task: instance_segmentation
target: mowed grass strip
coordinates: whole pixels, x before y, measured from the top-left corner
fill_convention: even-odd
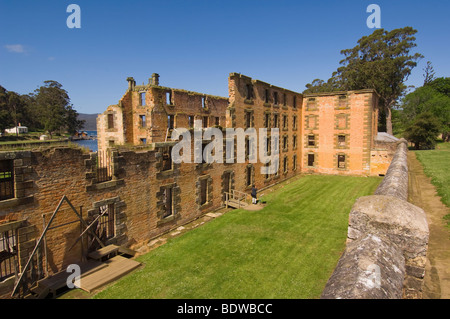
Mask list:
[[[318,176],[306,175],[263,197],[268,204],[263,210],[257,211],[233,210],[202,226],[170,240],[164,245],[137,259],[146,266],[142,269],[134,272],[97,294],[94,298],[222,298],[226,299],[243,298],[318,298],[335,267],[341,254],[345,248],[349,212],[354,202],[358,197],[372,194],[382,179],[377,177]]]
[[[450,207],[450,171],[449,167],[450,163],[450,143],[438,143],[435,150],[431,150],[415,151],[417,159],[421,162],[424,167],[424,171],[427,176],[431,178],[431,182],[436,186],[438,194],[441,198],[442,202],[448,207]]]

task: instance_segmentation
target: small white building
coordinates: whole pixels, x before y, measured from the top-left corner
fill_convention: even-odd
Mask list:
[[[25,126],[20,126],[20,125],[13,128],[7,129],[5,129],[5,133],[16,134],[28,133],[28,128]]]

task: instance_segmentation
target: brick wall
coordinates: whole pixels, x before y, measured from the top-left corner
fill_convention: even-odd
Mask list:
[[[377,126],[377,100],[375,92],[371,90],[312,94],[305,95],[303,101],[303,111],[301,124],[303,124],[302,143],[303,152],[302,171],[309,173],[316,173],[352,175],[370,175],[371,151],[374,139],[373,133]],[[314,154],[315,160],[313,165],[308,165],[308,154]],[[342,165],[338,165],[340,155],[342,160]]]

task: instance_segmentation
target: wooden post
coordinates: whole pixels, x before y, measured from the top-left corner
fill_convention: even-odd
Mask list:
[[[45,266],[45,275],[47,278],[48,274],[48,258],[47,249],[46,236],[44,236],[43,242],[44,248]],[[45,222],[45,214],[42,215],[43,219],[43,229],[44,229],[46,225]]]

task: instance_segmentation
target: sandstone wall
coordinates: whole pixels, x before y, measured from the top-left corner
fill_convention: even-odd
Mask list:
[[[371,151],[374,141],[374,130],[377,126],[377,120],[378,98],[376,93],[370,90],[326,93],[308,94],[304,96],[302,110],[302,145],[303,151],[302,172],[311,173],[350,175],[369,175],[371,166]],[[308,163],[308,157],[314,156],[314,163]]]
[[[384,179],[375,192],[375,195],[362,197],[357,200],[351,210],[349,219],[347,247],[340,259],[322,294],[322,298],[340,298],[355,299],[374,298],[378,299],[391,298],[421,298],[426,259],[429,231],[425,213],[422,209],[411,204],[406,201],[408,192],[408,171],[406,155],[407,151],[407,142],[402,139],[398,143],[395,155]]]
[[[0,201],[0,234],[6,229],[12,229],[17,232],[18,248],[18,271],[22,270],[29,258],[30,254],[61,199],[65,195],[87,223],[92,222],[99,214],[101,208],[107,206],[113,208],[113,235],[106,239],[104,244],[115,244],[137,249],[149,242],[153,238],[223,206],[224,190],[227,186],[240,191],[247,191],[248,187],[245,176],[248,163],[237,164],[193,163],[172,164],[171,169],[163,169],[164,150],[175,142],[168,142],[132,149],[110,149],[110,164],[111,178],[105,181],[100,179],[96,172],[98,159],[97,153],[86,153],[78,148],[63,147],[36,151],[24,151],[0,152],[0,160],[13,163],[15,198]],[[53,221],[52,228],[46,235],[45,250],[43,245],[37,262],[40,275],[51,275],[65,270],[69,264],[81,262],[87,253],[87,237],[83,236],[83,242],[77,240],[83,228],[80,221],[68,204],[64,203]],[[164,193],[166,188],[172,188],[173,198],[173,213],[168,216],[164,215],[165,209]],[[11,278],[8,282],[0,283],[0,298],[8,295],[8,291],[11,287]],[[206,180],[206,202],[201,201],[201,190]],[[275,183],[292,175],[280,174],[279,178],[270,182]],[[258,177],[260,172],[254,172]]]

